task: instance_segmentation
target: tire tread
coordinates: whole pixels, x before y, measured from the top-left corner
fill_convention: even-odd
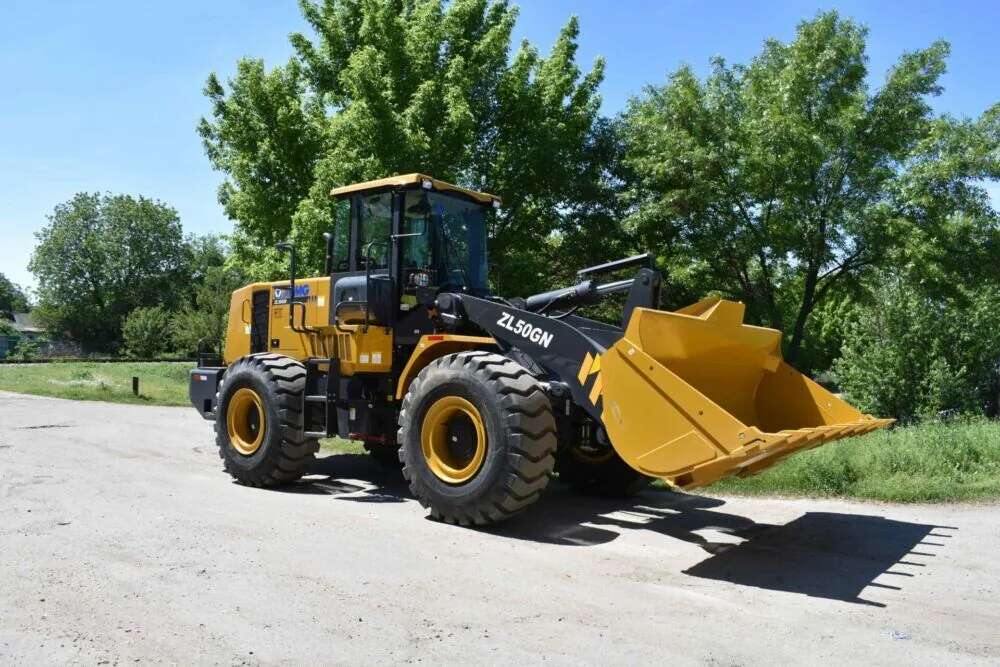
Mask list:
[[[305,367],[295,359],[271,353],[260,353],[246,356],[236,361],[222,377],[217,395],[217,405],[221,398],[227,375],[245,368],[261,376],[276,400],[279,423],[275,425],[282,438],[276,446],[270,447],[268,452],[254,468],[249,470],[233,465],[230,458],[228,436],[220,409],[216,423],[216,440],[226,472],[243,485],[258,487],[270,487],[288,483],[300,478],[314,459],[319,449],[318,439],[304,437],[301,407],[301,397],[305,387]]]
[[[484,351],[467,351],[441,357],[424,368],[412,382],[402,402],[399,418],[398,442],[405,444],[409,428],[417,428],[410,418],[415,397],[419,396],[427,376],[441,368],[470,372],[491,389],[498,398],[501,425],[506,431],[507,450],[503,458],[504,468],[493,488],[467,506],[436,507],[429,489],[414,467],[422,462],[408,460],[407,447],[401,447],[399,457],[403,465],[402,471],[414,496],[431,511],[431,516],[448,523],[463,525],[482,525],[506,519],[522,511],[537,500],[549,482],[554,465],[557,443],[555,423],[548,398],[537,379],[515,361],[495,353]]]

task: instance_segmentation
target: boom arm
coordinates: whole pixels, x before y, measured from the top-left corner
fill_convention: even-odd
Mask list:
[[[468,322],[487,332],[502,350],[519,349],[549,374],[559,379],[561,386],[568,388],[575,402],[600,422],[601,416],[599,392],[587,391],[588,374],[582,372],[588,358],[592,361],[606,350],[603,346],[577,328],[560,319],[465,294],[443,294],[438,297],[437,307],[445,317],[455,323]]]

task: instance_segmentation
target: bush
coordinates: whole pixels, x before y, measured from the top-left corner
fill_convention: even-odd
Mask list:
[[[44,338],[33,338],[25,336],[20,336],[17,340],[16,344],[8,354],[6,359],[24,361],[37,359],[40,355],[42,346],[49,341]]]
[[[144,308],[137,308],[128,315],[123,326],[122,332],[128,356],[138,358],[153,358],[163,355],[167,350],[169,342],[169,324],[170,314],[160,306]]]
[[[995,413],[999,381],[1000,341],[1000,292],[987,289],[953,298],[929,297],[898,281],[889,282],[876,290],[874,305],[856,308],[853,320],[847,324],[841,357],[833,364],[834,375],[849,401],[865,411],[907,421],[944,412]]]

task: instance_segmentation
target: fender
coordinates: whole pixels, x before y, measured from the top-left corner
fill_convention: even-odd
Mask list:
[[[423,368],[439,357],[458,352],[475,349],[496,349],[496,341],[489,337],[446,334],[423,335],[417,344],[401,374],[397,383],[396,399],[401,400],[405,394],[411,382]]]

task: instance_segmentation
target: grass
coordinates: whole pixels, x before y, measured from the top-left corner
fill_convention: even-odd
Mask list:
[[[901,502],[979,501],[1000,499],[1000,423],[980,418],[945,422],[933,422],[874,432],[864,436],[839,441],[798,455],[753,478],[724,480],[706,489],[708,493],[775,496],[836,497]],[[109,363],[71,362],[46,364],[0,365],[0,390],[67,398],[153,405],[188,406],[188,373],[192,362],[127,362]],[[322,450],[332,453],[364,454],[362,444],[333,438],[322,441]],[[131,395],[131,377],[140,377],[140,396]]]
[[[363,444],[359,441],[346,440],[338,437],[334,437],[320,440],[320,448],[322,452],[334,454],[366,454]]]
[[[1000,422],[979,418],[926,423],[878,431],[867,435],[840,441],[794,456],[755,477],[724,480],[706,489],[707,493],[778,496],[827,496],[897,502],[979,501],[1000,499]]]
[[[184,406],[190,405],[188,397],[188,374],[193,362],[121,362],[105,363],[83,362],[36,364],[0,364],[0,390],[70,399],[91,400],[153,405]],[[137,397],[132,394],[132,376],[138,376],[140,393]]]

